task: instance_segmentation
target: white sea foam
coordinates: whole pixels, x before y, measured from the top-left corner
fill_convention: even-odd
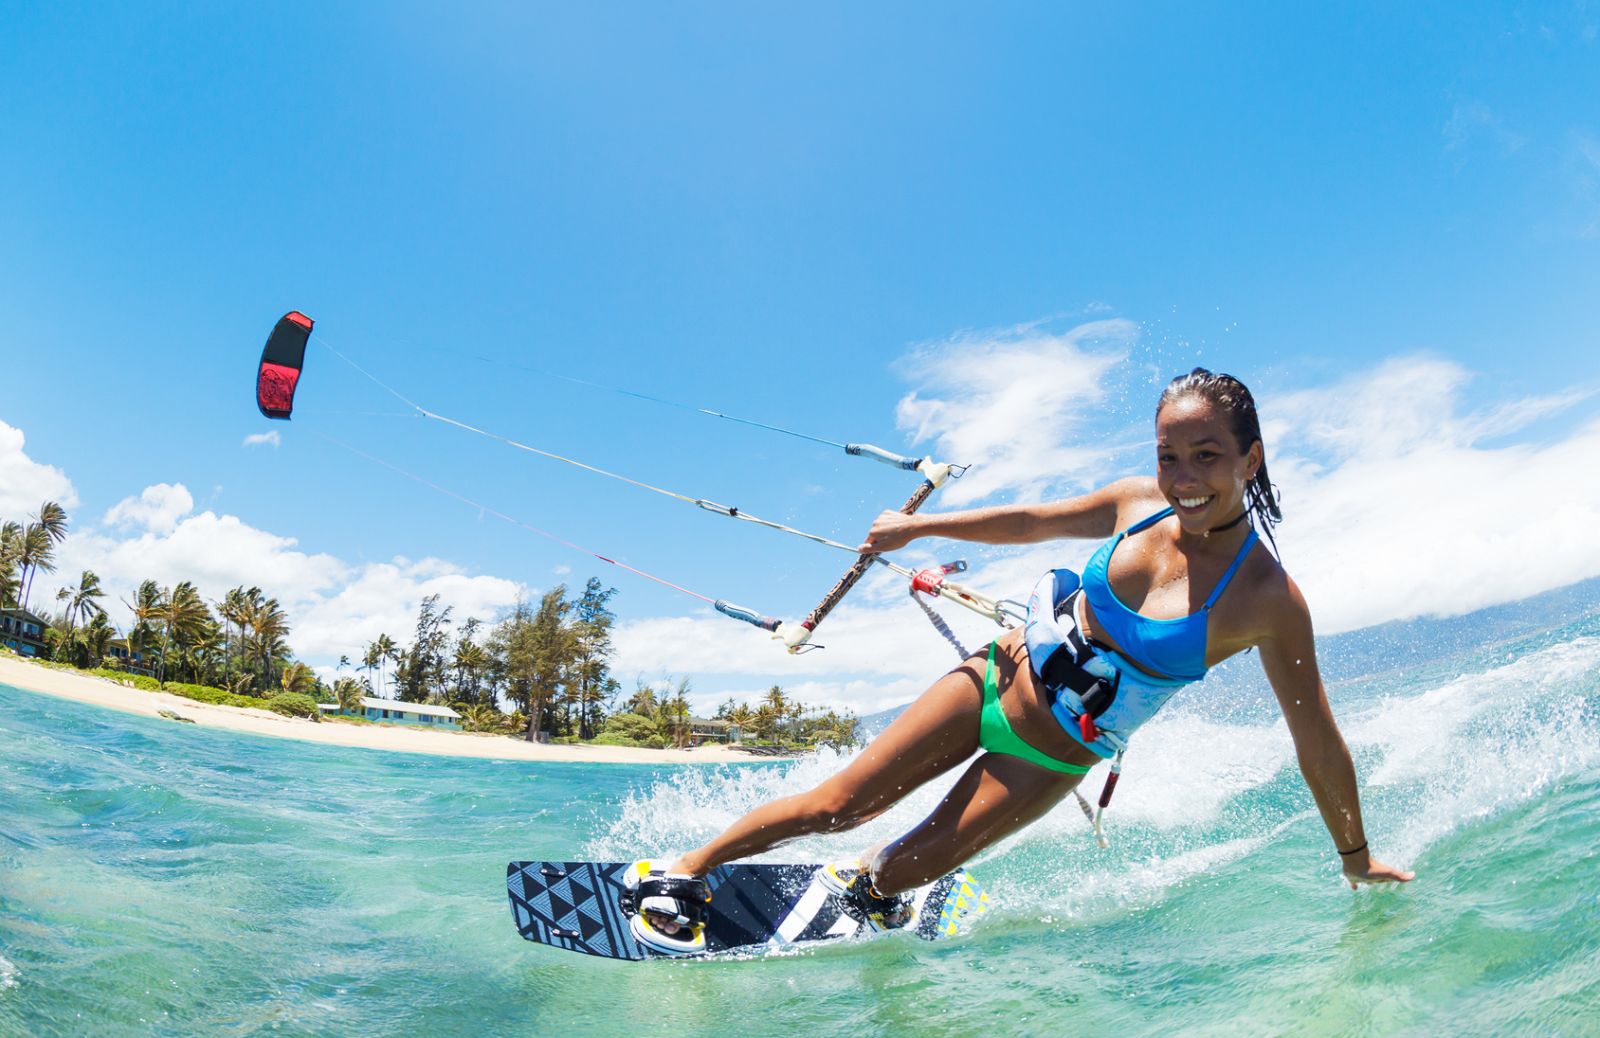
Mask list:
[[[1417,794],[1406,799],[1404,823],[1398,826],[1396,854],[1413,856],[1462,825],[1526,803],[1563,778],[1600,767],[1600,714],[1595,690],[1600,673],[1600,638],[1582,638],[1552,645],[1485,671],[1465,675],[1411,697],[1391,696],[1379,702],[1346,729],[1352,748],[1380,751],[1380,763],[1366,778],[1367,787],[1410,786]]]
[[[16,966],[2,955],[0,955],[0,991],[15,987],[18,970]]]
[[[1319,826],[1298,779],[1292,743],[1283,720],[1253,724],[1217,722],[1202,710],[1177,709],[1142,728],[1127,759],[1107,829],[1120,848],[1151,847],[1141,860],[1099,858],[1081,813],[1071,798],[1037,823],[979,855],[981,872],[1001,896],[1013,882],[1031,892],[1011,900],[1071,919],[1153,903],[1184,881],[1263,850],[1288,830]],[[1440,838],[1474,821],[1529,801],[1559,778],[1600,766],[1600,719],[1595,693],[1600,669],[1600,638],[1582,638],[1545,647],[1491,668],[1455,677],[1437,686],[1396,693],[1341,711],[1342,728],[1361,765],[1367,828],[1393,862],[1410,862]],[[587,850],[600,860],[669,855],[706,842],[748,811],[774,799],[808,790],[849,764],[856,754],[827,752],[771,768],[682,769],[635,791]],[[914,792],[891,810],[855,831],[803,838],[754,860],[818,861],[851,854],[902,835],[934,809],[960,773],[960,768]],[[1228,815],[1244,804],[1280,821],[1243,830]],[[1103,766],[1085,780],[1083,791],[1092,800],[1100,789]],[[1270,814],[1281,803],[1295,804],[1286,814]],[[1040,889],[1061,892],[1040,900]]]

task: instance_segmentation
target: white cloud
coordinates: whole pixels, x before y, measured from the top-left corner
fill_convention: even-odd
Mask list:
[[[1484,445],[1593,396],[1586,391],[1509,401],[1476,414],[1463,411],[1461,396],[1471,374],[1449,361],[1412,357],[1387,362],[1332,386],[1261,402],[1272,476],[1282,489],[1286,518],[1280,536],[1287,567],[1304,589],[1323,634],[1421,615],[1457,615],[1600,575],[1600,484],[1583,474],[1600,451],[1600,418],[1591,418],[1558,439]]]
[[[102,520],[105,525],[116,527],[136,526],[155,534],[171,534],[180,519],[192,512],[195,503],[187,488],[181,485],[157,484],[144,489],[138,497],[125,498],[108,510]]]
[[[55,501],[69,510],[78,503],[76,492],[70,480],[60,469],[34,461],[25,452],[25,436],[21,430],[0,421],[0,521],[25,521],[26,516],[36,512],[43,501]]]
[[[1033,325],[993,333],[969,334],[919,348],[900,365],[915,387],[897,406],[898,424],[911,432],[913,442],[934,441],[939,460],[976,464],[968,475],[947,487],[942,500],[949,505],[967,504],[1006,490],[1011,500],[1037,500],[1060,473],[1092,473],[1104,468],[1108,453],[1103,446],[1074,443],[1074,433],[1081,432],[1106,396],[1106,376],[1124,360],[1137,337],[1137,325],[1118,318],[1084,323],[1063,334],[1048,333]]]
[[[184,580],[193,581],[205,597],[216,600],[233,586],[259,587],[283,605],[291,623],[290,643],[300,656],[314,662],[334,661],[341,655],[355,656],[381,632],[405,643],[414,625],[419,602],[436,593],[459,621],[471,615],[487,619],[514,602],[522,588],[514,581],[486,575],[469,575],[451,563],[432,558],[351,565],[327,553],[304,553],[296,540],[253,527],[237,517],[206,511],[191,515],[192,497],[183,485],[158,484],[108,510],[102,526],[77,532],[61,545],[59,573],[94,569],[107,589],[113,619],[125,624],[128,619],[123,604],[140,581],[151,578],[166,587]]]
[[[299,626],[293,641],[298,651],[309,656],[335,659],[343,653],[356,658],[369,643],[385,632],[403,644],[410,643],[421,599],[438,594],[441,605],[453,608],[452,619],[458,623],[472,616],[487,620],[514,603],[523,589],[514,581],[485,575],[471,576],[453,564],[432,557],[413,562],[399,558],[387,563],[369,564],[351,573],[334,592],[306,603],[300,610]]]
[[[245,437],[241,445],[245,447],[260,446],[270,446],[277,449],[281,444],[281,438],[278,430],[271,430],[264,433],[252,434]]]

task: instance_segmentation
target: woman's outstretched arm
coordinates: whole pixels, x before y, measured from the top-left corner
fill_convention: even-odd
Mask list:
[[[952,512],[907,515],[894,511],[884,511],[874,522],[860,551],[878,553],[893,551],[918,538],[933,536],[985,543],[1004,544],[1032,543],[1061,538],[1105,538],[1116,531],[1120,508],[1129,502],[1160,499],[1160,493],[1151,477],[1129,477],[1076,498],[1046,503],[1000,506]]]
[[[1356,774],[1350,754],[1331,712],[1317,666],[1312,625],[1307,605],[1294,583],[1285,575],[1285,603],[1269,611],[1273,621],[1270,634],[1258,643],[1262,664],[1276,695],[1294,741],[1300,768],[1337,850],[1353,852],[1341,856],[1344,873],[1353,888],[1359,883],[1402,882],[1412,879],[1413,873],[1383,864],[1371,854],[1363,826]]]

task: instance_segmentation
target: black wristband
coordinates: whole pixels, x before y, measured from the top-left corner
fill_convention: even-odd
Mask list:
[[[1338,853],[1342,856],[1349,856],[1357,853],[1367,848],[1369,842],[1365,841],[1359,846],[1347,851],[1339,851]]]

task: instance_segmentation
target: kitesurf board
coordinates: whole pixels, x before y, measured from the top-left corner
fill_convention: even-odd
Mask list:
[[[734,864],[717,867],[706,878],[712,892],[706,927],[706,955],[737,949],[757,950],[870,933],[862,924],[845,913],[838,899],[816,881],[817,865]],[[620,903],[628,863],[526,861],[508,864],[507,883],[513,919],[520,934],[530,941],[572,951],[616,959],[639,960],[656,956],[634,939]],[[989,898],[968,872],[960,869],[915,892],[916,915],[909,928],[927,940],[963,932],[968,921],[988,908]]]

